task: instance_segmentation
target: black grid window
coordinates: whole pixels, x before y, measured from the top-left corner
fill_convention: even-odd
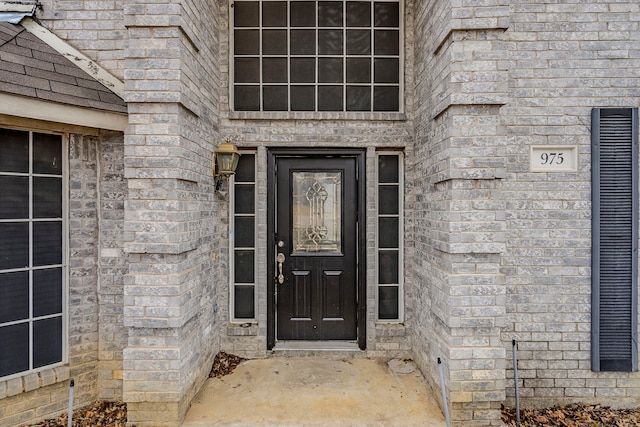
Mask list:
[[[399,1],[323,1],[238,0],[233,3],[233,97],[233,109],[237,111],[312,111],[399,112],[401,104],[401,10]]]
[[[232,318],[239,321],[255,320],[255,264],[256,243],[255,238],[256,223],[255,200],[255,153],[242,153],[234,178],[233,205],[233,262],[232,293],[231,298],[232,304]]]
[[[377,316],[380,321],[401,321],[403,316],[402,279],[402,232],[402,194],[401,181],[402,171],[401,156],[397,153],[379,153],[378,158],[378,216],[378,263],[378,275]]]
[[[65,293],[64,212],[63,144],[61,136],[0,128],[0,237],[0,324],[0,377],[8,377],[62,362],[64,349],[63,342]]]

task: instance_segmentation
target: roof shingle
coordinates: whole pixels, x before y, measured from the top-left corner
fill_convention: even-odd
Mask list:
[[[88,108],[127,113],[125,102],[91,76],[76,66],[72,62],[35,36],[21,26],[8,23],[0,22],[0,80],[0,91],[18,95],[35,97],[39,99]]]

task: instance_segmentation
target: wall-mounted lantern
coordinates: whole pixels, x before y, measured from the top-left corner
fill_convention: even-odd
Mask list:
[[[226,193],[223,189],[224,181],[228,181],[230,175],[234,174],[237,167],[240,155],[235,145],[228,140],[224,143],[220,144],[218,148],[214,153],[212,165],[215,182],[215,190],[224,196]]]

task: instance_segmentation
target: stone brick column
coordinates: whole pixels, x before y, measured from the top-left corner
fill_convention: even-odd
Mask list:
[[[416,74],[416,171],[426,171],[428,179],[416,175],[416,193],[425,195],[417,199],[414,234],[426,236],[415,243],[416,263],[414,269],[417,287],[415,324],[414,349],[418,363],[436,388],[440,388],[436,360],[441,357],[445,370],[445,381],[453,426],[470,426],[501,425],[499,408],[505,397],[506,354],[500,339],[500,331],[505,323],[505,284],[500,269],[500,260],[506,246],[505,202],[502,197],[502,180],[505,176],[505,137],[500,110],[506,101],[508,86],[503,40],[510,8],[498,0],[483,2],[481,6],[468,6],[459,1],[430,0],[416,6],[416,70],[426,70]]]
[[[212,262],[218,240],[217,213],[220,209],[212,188],[211,157],[217,142],[217,95],[214,60],[217,52],[215,37],[211,36],[215,3],[203,1],[178,2],[169,0],[143,1],[124,1],[124,23],[127,28],[128,46],[125,52],[125,95],[129,108],[129,123],[125,137],[125,176],[128,181],[128,199],[125,205],[125,250],[129,258],[129,270],[125,280],[124,303],[124,323],[128,330],[128,343],[123,353],[123,396],[128,405],[130,424],[140,426],[178,426],[183,419],[191,399],[205,380],[219,345],[216,326],[216,291],[220,277],[218,268]]]

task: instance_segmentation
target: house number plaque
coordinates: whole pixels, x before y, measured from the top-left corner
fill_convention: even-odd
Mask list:
[[[577,146],[531,146],[530,151],[530,172],[577,172]]]

